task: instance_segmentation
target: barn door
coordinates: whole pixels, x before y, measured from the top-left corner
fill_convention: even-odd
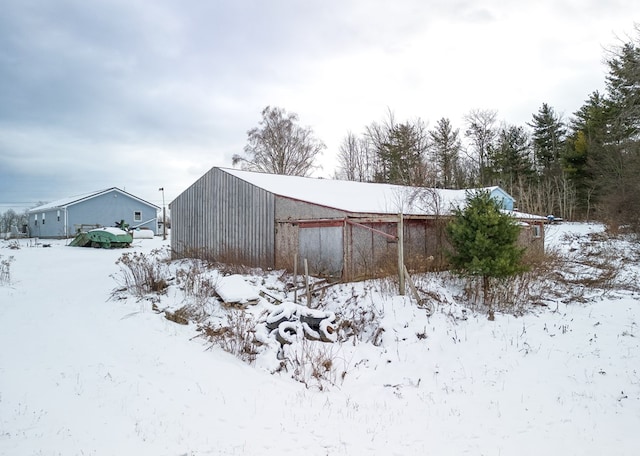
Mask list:
[[[307,258],[310,274],[326,277],[334,277],[339,278],[342,276],[343,260],[343,226],[300,226],[299,235],[299,258],[301,263]]]

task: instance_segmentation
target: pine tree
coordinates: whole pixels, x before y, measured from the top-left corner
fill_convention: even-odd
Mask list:
[[[529,138],[523,127],[512,125],[505,125],[500,130],[495,144],[489,148],[488,159],[488,173],[492,178],[492,182],[506,189],[509,193],[514,194],[515,189],[517,184],[528,181],[533,175],[533,165],[531,159]]]
[[[608,129],[605,101],[598,91],[594,91],[583,106],[573,114],[573,118],[570,124],[571,130],[567,140],[566,147],[561,157],[563,169],[575,188],[577,197],[577,205],[580,212],[586,219],[590,217],[592,208],[600,191],[599,176],[603,168],[603,160],[606,155],[605,151],[606,133]]]
[[[607,62],[608,66],[606,112],[608,120],[607,140],[604,148],[602,180],[601,213],[611,225],[624,225],[640,232],[640,182],[638,178],[640,171],[640,25],[636,29],[638,35],[634,41],[624,44],[614,51],[612,56]]]
[[[617,141],[632,139],[639,139],[640,131],[640,38],[633,42],[626,43],[616,50],[607,62],[609,73],[606,78],[609,106],[609,115],[611,122],[611,133]]]
[[[456,170],[458,166],[459,157],[462,146],[459,135],[459,129],[454,129],[451,124],[449,118],[441,118],[434,129],[429,131],[429,137],[431,141],[430,147],[433,160],[437,167],[437,179],[436,186],[443,188],[449,188],[460,183],[455,182]]]
[[[533,115],[533,120],[529,125],[533,130],[532,139],[536,161],[542,175],[547,177],[559,168],[560,163],[559,159],[561,151],[563,150],[566,131],[564,124],[554,110],[548,104],[544,103],[537,113]]]
[[[426,127],[423,121],[419,119],[412,122],[396,123],[393,113],[389,111],[388,118],[381,124],[375,122],[366,128],[365,136],[374,157],[373,181],[393,184],[419,186],[424,185],[426,178],[426,169],[425,165],[428,139]]]
[[[594,92],[583,106],[575,113],[571,126],[572,131],[563,158],[563,168],[575,186],[581,207],[588,217],[594,208],[598,218],[612,225],[623,225],[640,231],[640,182],[638,178],[640,171],[640,28],[638,38],[611,50],[607,60],[608,72],[606,79],[606,91],[604,95]]]
[[[402,123],[394,126],[388,133],[387,139],[378,150],[378,158],[382,164],[381,171],[376,177],[376,181],[404,185],[422,185],[424,181],[424,159],[426,152],[426,139],[423,128],[419,129],[408,123]]]
[[[491,278],[502,278],[512,276],[522,272],[526,269],[522,263],[522,257],[525,249],[517,245],[520,229],[516,221],[509,215],[501,212],[499,204],[486,190],[468,194],[466,206],[455,210],[453,220],[447,225],[446,232],[454,251],[446,252],[453,272],[466,277],[481,277],[483,300],[484,304],[489,306],[490,317],[492,313],[490,294]]]

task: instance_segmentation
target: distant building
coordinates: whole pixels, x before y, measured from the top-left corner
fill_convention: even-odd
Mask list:
[[[147,228],[153,231],[154,236],[157,232],[157,216],[159,207],[115,187],[59,200],[34,208],[28,211],[29,224],[28,222],[29,233],[32,237],[49,238],[62,238],[75,236],[78,232],[100,227],[114,226],[122,221],[131,228]]]
[[[225,263],[233,263],[256,267],[293,270],[296,261],[300,272],[305,258],[308,263],[310,273],[348,280],[383,275],[397,269],[399,214],[402,214],[405,264],[411,269],[438,268],[444,263],[443,247],[445,243],[444,227],[454,208],[465,204],[468,191],[409,187],[395,185],[332,180],[268,174],[214,167],[170,203],[172,218],[171,246],[175,256],[204,258]],[[514,212],[514,199],[499,187],[484,188],[499,202],[503,209],[521,222],[521,242],[529,247],[544,248],[544,217]]]

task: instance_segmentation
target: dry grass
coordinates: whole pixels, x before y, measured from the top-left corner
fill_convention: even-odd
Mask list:
[[[378,329],[384,316],[384,312],[381,307],[377,307],[369,295],[358,296],[352,291],[352,296],[343,304],[341,313],[338,317],[339,324],[337,328],[339,339],[346,340],[353,337],[353,343],[366,339],[371,340]]]
[[[172,250],[171,255],[172,259],[183,259],[200,260],[206,263],[207,267],[213,269],[217,269],[224,275],[240,274],[245,275],[251,274],[257,271],[257,269],[247,265],[248,263],[241,253],[236,252],[216,253],[210,249],[200,248],[191,248],[179,251]]]
[[[616,235],[606,232],[587,235],[567,235],[563,241],[573,246],[565,252],[549,250],[543,254],[530,255],[525,258],[529,271],[506,279],[491,279],[490,307],[498,311],[519,314],[526,312],[533,306],[552,301],[568,302],[585,302],[596,297],[622,291],[639,292],[640,286],[637,274],[629,273],[628,267],[638,263],[640,259],[640,246],[632,239],[624,239],[624,235]],[[463,299],[473,307],[480,310],[476,303],[481,302],[482,291],[479,281],[474,278],[469,278],[464,285]]]
[[[258,353],[258,349],[262,344],[256,339],[255,332],[256,320],[249,314],[241,310],[230,310],[227,314],[227,319],[226,324],[218,325],[207,324],[199,327],[200,335],[208,340],[212,346],[218,346],[227,352],[248,363],[253,363]]]
[[[168,255],[166,251],[156,249],[148,255],[137,252],[129,252],[125,253],[116,261],[116,265],[120,265],[120,272],[113,277],[121,287],[118,291],[125,290],[135,297],[142,297],[150,293],[162,293],[167,287],[168,274],[166,262]]]
[[[212,271],[209,265],[201,261],[195,260],[190,260],[183,263],[176,271],[176,283],[183,293],[185,305],[189,310],[192,321],[200,322],[207,318],[213,311],[213,306],[217,305],[218,301],[216,295],[215,289],[219,276],[216,271]]]
[[[284,356],[283,361],[281,365],[281,369],[291,373],[292,378],[302,383],[308,388],[316,388],[321,391],[325,389],[328,385],[336,385],[337,381],[345,378],[347,372],[343,362],[336,354],[336,350],[335,346],[331,344],[327,345],[320,342],[314,342],[303,338],[301,343],[283,346]]]
[[[10,256],[5,258],[0,254],[0,285],[11,285],[11,265],[14,261],[14,257]]]

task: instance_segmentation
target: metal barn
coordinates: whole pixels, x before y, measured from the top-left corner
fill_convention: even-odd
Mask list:
[[[152,230],[155,236],[157,229],[157,215],[159,207],[115,187],[59,200],[28,210],[29,224],[29,232],[31,236],[43,238],[62,238],[75,236],[78,232],[100,227],[109,227],[122,220],[132,228],[147,228]]]
[[[444,226],[452,208],[464,203],[467,193],[463,190],[426,189],[384,184],[364,183],[268,174],[214,167],[170,203],[172,222],[171,247],[175,257],[194,257],[255,267],[293,270],[297,262],[298,271],[306,258],[311,274],[350,280],[387,274],[397,270],[398,227],[402,226],[405,263],[411,269],[437,268],[443,262]],[[499,187],[487,188],[508,212],[513,210],[513,199]],[[527,245],[543,245],[542,230],[536,230],[537,236],[526,236]],[[529,219],[542,227],[544,218]]]

